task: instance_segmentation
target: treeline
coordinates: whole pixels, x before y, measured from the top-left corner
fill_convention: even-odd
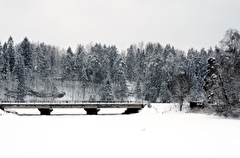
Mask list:
[[[109,46],[98,43],[86,46],[79,45],[74,52],[70,47],[66,50],[61,50],[55,46],[47,45],[43,43],[32,43],[26,36],[20,44],[15,44],[11,36],[5,44],[0,44],[0,53],[1,87],[3,93],[8,89],[17,93],[16,97],[12,98],[3,94],[2,99],[24,100],[27,96],[28,89],[32,89],[47,92],[53,92],[61,90],[65,87],[65,91],[72,94],[72,100],[124,100],[128,99],[143,100],[148,100],[152,102],[169,102],[178,101],[181,103],[185,100],[203,100],[207,91],[203,86],[207,80],[204,77],[207,71],[207,62],[209,58],[216,58],[216,62],[219,63],[218,69],[221,74],[225,89],[230,103],[239,101],[239,96],[238,87],[234,87],[239,84],[239,40],[239,35],[237,30],[230,29],[226,33],[224,38],[221,43],[221,47],[210,48],[206,50],[203,48],[199,51],[190,48],[187,53],[177,49],[170,45],[163,46],[159,43],[147,43],[144,47],[143,43],[136,45],[132,45],[120,54],[116,46]]]
[[[153,102],[171,102],[177,94],[177,89],[176,84],[178,76],[185,74],[185,77],[191,78],[191,83],[198,86],[196,92],[203,92],[201,85],[202,81],[197,79],[199,75],[203,77],[205,70],[200,70],[201,65],[206,65],[207,52],[203,51],[200,53],[191,49],[186,57],[183,51],[175,50],[173,46],[168,45],[164,47],[158,43],[148,43],[145,47],[141,46],[131,45],[125,53],[120,54],[115,46],[108,46],[100,44],[96,44],[86,48],[80,44],[74,53],[70,47],[66,50],[60,50],[53,46],[46,45],[43,43],[30,43],[27,37],[19,44],[15,45],[11,36],[8,41],[1,46],[1,72],[2,84],[5,89],[9,89],[17,92],[17,100],[23,100],[26,95],[29,88],[34,89],[42,82],[50,83],[52,84],[41,84],[43,91],[57,91],[57,82],[68,83],[69,89],[73,88],[75,82],[79,82],[79,91],[81,88],[82,99],[113,100],[124,100],[130,97],[142,100],[149,100]],[[195,100],[197,95],[189,93]],[[199,65],[195,64],[200,58]],[[189,87],[189,92],[194,90]],[[205,58],[200,57],[201,53]]]

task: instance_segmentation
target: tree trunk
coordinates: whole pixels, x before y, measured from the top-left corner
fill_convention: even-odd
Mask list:
[[[180,111],[182,111],[183,101],[184,100],[183,97],[181,97],[180,102]]]

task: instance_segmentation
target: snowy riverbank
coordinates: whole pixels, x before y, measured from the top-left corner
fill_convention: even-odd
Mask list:
[[[240,120],[225,119],[214,116],[209,116],[201,114],[177,113],[173,110],[176,105],[158,104],[153,104],[153,108],[144,108],[139,114],[127,115],[120,115],[123,109],[104,109],[98,116],[86,116],[83,111],[77,111],[73,109],[62,111],[56,109],[52,116],[40,116],[32,113],[40,114],[36,111],[18,111],[24,115],[20,116],[13,114],[5,114],[0,117],[0,136],[0,149],[1,147],[0,157],[7,158],[13,157],[36,158],[57,158],[102,157],[108,158],[113,157],[164,157],[193,158],[236,157],[240,155],[239,147],[240,145]],[[29,112],[33,115],[26,115]],[[168,110],[171,106],[172,110]]]

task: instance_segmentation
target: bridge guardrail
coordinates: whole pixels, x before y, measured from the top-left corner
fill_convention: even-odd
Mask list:
[[[89,103],[89,104],[93,103],[94,104],[99,103],[112,104],[110,103],[117,104],[125,104],[123,103],[132,104],[149,104],[149,102],[147,101],[90,101],[74,100],[76,101],[68,100],[65,100],[61,101],[0,101],[0,103],[9,103],[16,104],[31,103],[35,103],[39,104],[44,103],[62,104],[60,103],[64,104],[67,103],[72,104]]]

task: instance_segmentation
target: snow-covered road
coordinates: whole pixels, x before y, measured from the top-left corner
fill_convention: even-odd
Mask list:
[[[149,109],[146,107],[141,113],[130,115],[118,115],[121,111],[106,109],[99,114],[110,113],[110,115],[103,115],[91,116],[74,114],[76,110],[74,112],[70,110],[68,115],[61,115],[63,111],[59,111],[60,115],[46,116],[28,115],[24,116],[20,116],[9,114],[0,115],[0,157],[3,158],[17,157],[22,158],[58,158],[103,157],[107,158],[118,157],[145,157],[149,158],[152,157],[161,158],[159,157],[201,158],[240,157],[240,120],[227,119],[199,114],[195,114],[173,113],[163,114],[156,109]]]

